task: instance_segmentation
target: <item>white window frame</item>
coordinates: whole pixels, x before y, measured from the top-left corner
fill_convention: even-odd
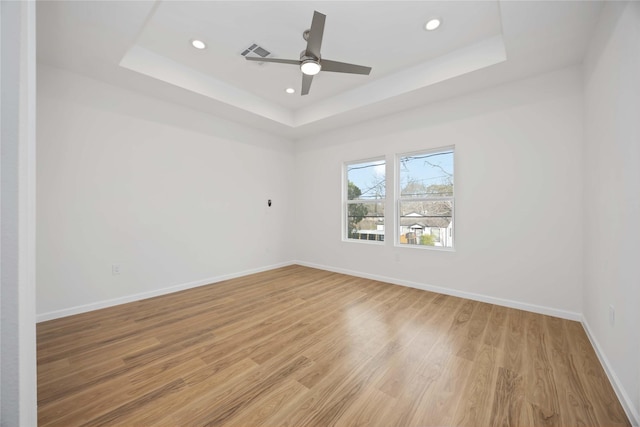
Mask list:
[[[388,162],[385,155],[375,157],[343,162],[343,168],[342,197],[343,201],[342,206],[342,241],[347,242],[353,242],[377,245],[384,245],[388,237],[388,218],[386,203],[388,196]],[[384,162],[385,170],[385,197],[381,199],[361,200],[363,199],[351,200],[348,199],[348,184],[349,180],[348,173],[349,166],[358,164],[379,161]],[[384,207],[384,240],[367,240],[350,238],[348,232],[348,207],[352,204],[382,204]]]
[[[456,238],[455,237],[455,185],[456,163],[455,146],[448,146],[396,154],[394,165],[395,171],[394,177],[395,181],[395,197],[394,226],[393,230],[394,236],[394,247],[413,248],[423,250],[450,251],[455,251]],[[401,233],[401,202],[412,201],[416,202],[427,201],[450,201],[452,206],[451,217],[451,247],[437,246],[432,246],[400,243]],[[401,169],[400,164],[402,158],[411,156],[444,153],[451,152],[453,156],[453,161],[454,183],[452,195],[444,197],[440,196],[412,197],[402,197],[401,182]]]

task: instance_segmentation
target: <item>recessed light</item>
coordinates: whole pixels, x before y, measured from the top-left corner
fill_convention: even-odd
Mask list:
[[[295,93],[295,89],[293,88],[288,88],[284,91],[288,94],[292,94]]]
[[[438,18],[431,18],[425,25],[425,29],[428,31],[432,31],[437,29],[441,24],[441,20]]]
[[[201,50],[206,48],[206,44],[202,41],[198,39],[192,39],[191,42],[191,44],[194,48],[199,49]]]

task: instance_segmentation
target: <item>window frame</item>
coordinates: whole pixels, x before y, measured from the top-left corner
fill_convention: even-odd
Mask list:
[[[394,226],[393,230],[394,236],[394,246],[404,248],[416,248],[422,250],[449,251],[455,251],[456,240],[455,235],[455,193],[456,181],[455,177],[456,171],[456,154],[455,145],[450,145],[436,148],[419,150],[396,154],[394,164],[395,172],[394,177],[395,181]],[[401,204],[408,201],[420,202],[451,201],[451,246],[434,246],[415,244],[401,243]],[[453,159],[453,190],[451,196],[437,196],[415,197],[410,198],[406,197],[402,197],[401,168],[401,159],[405,157],[420,155],[431,154],[447,153],[451,152]]]
[[[387,204],[389,184],[388,186],[388,162],[385,155],[343,162],[342,185],[342,198],[343,202],[341,207],[342,211],[342,217],[341,238],[343,242],[358,243],[377,245],[384,245],[388,235],[388,215]],[[385,197],[380,199],[362,200],[363,199],[348,200],[348,188],[349,178],[348,174],[350,165],[355,165],[370,162],[383,162],[385,169],[385,177],[384,181],[385,187]],[[384,209],[383,222],[384,220],[383,240],[356,239],[350,238],[348,233],[349,215],[348,207],[352,204],[378,204],[382,204]]]

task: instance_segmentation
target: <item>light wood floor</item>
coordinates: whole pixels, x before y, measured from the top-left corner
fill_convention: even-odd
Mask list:
[[[40,426],[116,425],[129,426],[403,426],[597,426],[630,425],[582,328],[579,323],[478,302],[297,266],[292,266],[200,288],[38,324],[38,413]]]

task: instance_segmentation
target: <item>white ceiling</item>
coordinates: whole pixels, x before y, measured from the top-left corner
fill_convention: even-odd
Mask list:
[[[374,118],[478,89],[578,63],[582,60],[593,27],[601,7],[601,2],[573,1],[487,1],[338,1],[253,1],[142,1],[39,1],[37,11],[38,61],[85,75],[285,136],[295,138]],[[314,9],[327,15],[322,48],[323,58],[369,66],[373,69],[369,76],[322,72],[315,77],[309,95],[300,97],[301,73],[295,65],[248,62],[239,54],[254,42],[272,52],[271,57],[297,59],[306,44],[301,33],[309,27]],[[424,31],[424,22],[435,15],[444,21],[438,31]],[[204,40],[208,47],[200,52],[189,44],[194,37]],[[294,95],[284,93],[287,86],[297,89]]]

